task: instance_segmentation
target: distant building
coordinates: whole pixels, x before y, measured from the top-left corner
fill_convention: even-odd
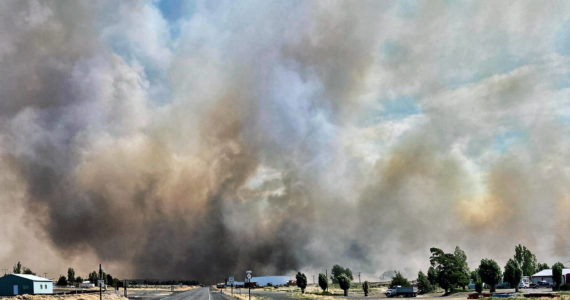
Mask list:
[[[256,286],[261,287],[267,286],[269,284],[273,286],[282,286],[287,285],[287,283],[291,280],[291,276],[260,276],[258,277],[253,277],[251,278],[251,282],[256,284]],[[241,282],[235,281],[233,285],[237,287],[244,286],[244,282]],[[230,285],[229,281],[225,284],[230,287]]]
[[[541,271],[532,275],[531,277],[532,283],[536,283],[540,281],[545,281],[550,283],[553,284],[552,273],[552,269],[545,269]],[[570,283],[570,269],[563,269],[562,272],[562,284]]]
[[[53,282],[49,279],[33,275],[23,274],[10,274],[4,276],[0,278],[0,296],[7,296],[27,294],[37,295],[44,294],[53,294]]]
[[[95,286],[95,284],[94,284],[89,281],[84,281],[78,286],[81,288],[94,288]]]

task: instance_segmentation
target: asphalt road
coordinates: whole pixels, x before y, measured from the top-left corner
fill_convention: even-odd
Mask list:
[[[164,293],[164,291],[150,291],[142,293],[129,293],[129,299],[134,300],[185,300],[189,299],[196,300],[232,300],[234,299],[221,294],[217,291],[212,290],[208,287],[203,287],[182,292],[168,293]]]
[[[232,298],[226,296],[221,294],[217,291],[213,291],[208,287],[199,288],[191,290],[184,292],[176,293],[167,297],[161,299],[164,300],[184,300],[188,299],[197,300],[231,300]]]

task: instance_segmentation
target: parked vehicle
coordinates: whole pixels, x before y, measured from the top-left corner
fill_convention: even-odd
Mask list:
[[[386,294],[387,297],[396,297],[400,296],[409,297],[416,297],[417,293],[417,288],[412,286],[408,287],[406,287],[396,286],[392,288],[387,290],[385,294]]]
[[[519,284],[519,288],[525,289],[523,288],[529,288],[530,286],[530,281],[528,276],[523,276],[520,283]]]
[[[538,281],[537,284],[537,288],[551,288],[552,286],[552,284],[547,281]]]
[[[535,289],[539,287],[538,286],[536,283],[531,283],[530,285],[530,289],[531,288]]]

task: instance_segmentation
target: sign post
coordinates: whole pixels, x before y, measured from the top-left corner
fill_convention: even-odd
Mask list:
[[[251,284],[252,272],[253,271],[249,270],[247,271],[246,272],[246,276],[248,283],[248,299],[251,300]]]

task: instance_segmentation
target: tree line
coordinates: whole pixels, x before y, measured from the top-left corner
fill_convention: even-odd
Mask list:
[[[513,257],[509,259],[503,269],[492,259],[484,258],[476,269],[471,272],[467,263],[467,258],[464,251],[457,247],[453,253],[446,253],[442,250],[438,248],[430,248],[430,265],[426,276],[421,270],[418,274],[417,282],[419,292],[422,293],[432,292],[438,286],[444,290],[446,294],[452,290],[458,288],[466,289],[466,287],[471,281],[475,283],[475,290],[481,293],[484,283],[490,286],[490,291],[494,292],[497,284],[503,279],[511,288],[515,288],[518,292],[519,284],[523,276],[530,276],[538,272],[549,268],[546,263],[538,263],[535,255],[525,246],[519,244],[515,248],[515,253]],[[559,289],[562,281],[562,270],[565,266],[559,262],[552,266],[553,271],[554,289]]]
[[[490,287],[490,291],[494,292],[498,283],[503,279],[512,288],[518,289],[523,276],[530,276],[540,271],[551,268],[545,263],[538,263],[536,257],[526,246],[520,244],[515,247],[515,252],[502,269],[494,259],[485,258],[481,260],[479,266],[473,270],[469,268],[465,252],[458,245],[452,253],[447,253],[437,247],[430,248],[430,266],[426,273],[419,271],[416,280],[419,294],[433,292],[439,287],[447,294],[456,289],[466,290],[468,285],[473,282],[475,286],[475,290],[480,293],[485,283]],[[338,284],[347,296],[353,277],[352,271],[339,265],[334,265],[330,277],[333,284]],[[565,287],[561,287],[563,263],[558,262],[552,266],[554,284],[553,289],[570,289],[570,283]],[[400,272],[396,270],[389,285],[392,288],[396,286],[412,286],[409,282]],[[328,284],[328,277],[321,272],[318,276],[318,282],[323,294],[327,294]],[[298,272],[296,276],[297,284],[303,294],[307,285],[307,280],[305,274]],[[366,297],[368,295],[369,283],[365,280],[362,285]]]

